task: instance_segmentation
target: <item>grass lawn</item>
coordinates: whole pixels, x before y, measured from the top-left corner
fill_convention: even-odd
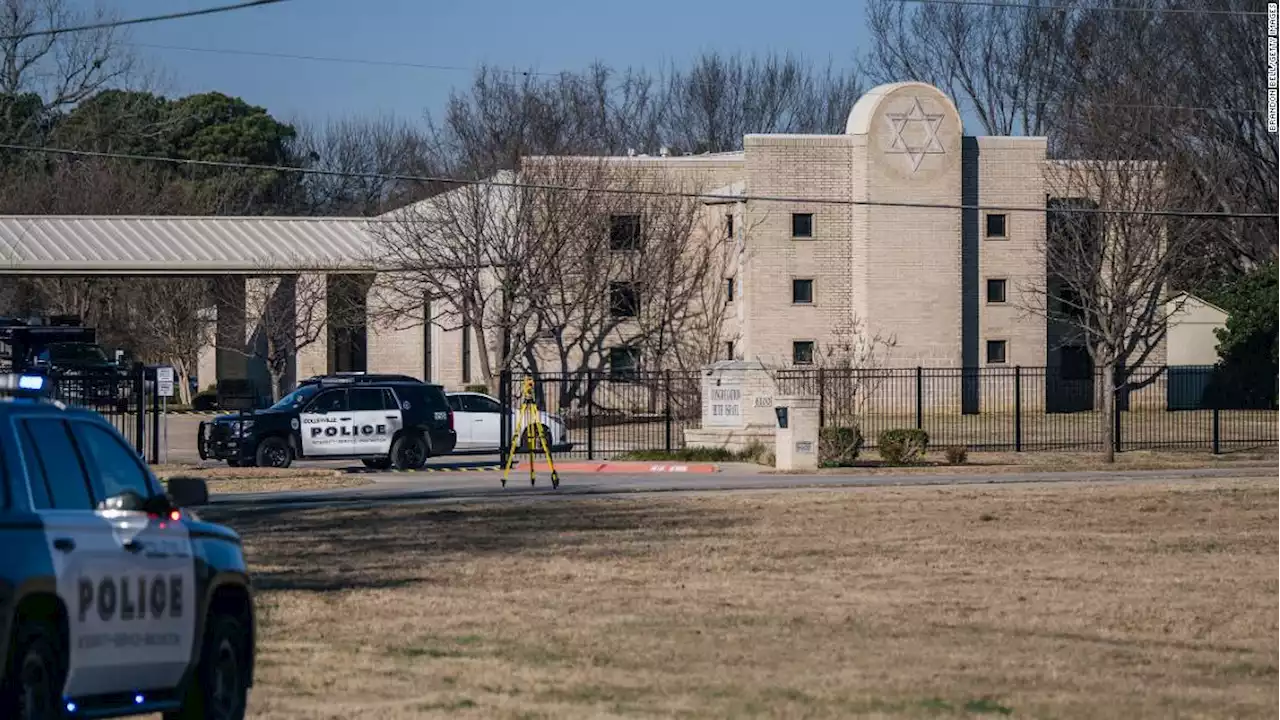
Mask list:
[[[252,718],[293,718],[908,717],[1275,717],[1277,713],[1277,481],[1241,479],[1102,484],[800,491],[296,512],[252,511],[228,520],[244,534],[260,591],[259,682],[251,699]]]

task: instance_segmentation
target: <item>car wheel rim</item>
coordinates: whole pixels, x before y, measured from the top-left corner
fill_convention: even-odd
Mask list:
[[[213,718],[228,719],[237,717],[241,695],[241,680],[236,655],[229,642],[223,641],[219,647],[215,662],[212,668],[210,707]]]
[[[35,656],[29,656],[22,666],[19,718],[26,720],[42,719],[51,716],[50,698],[51,680],[48,669],[42,658]]]
[[[267,450],[268,461],[272,467],[283,467],[287,459],[287,452],[284,448],[274,447]]]

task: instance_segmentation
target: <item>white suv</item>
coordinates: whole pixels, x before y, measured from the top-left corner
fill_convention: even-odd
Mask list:
[[[469,392],[447,393],[448,404],[454,415],[454,424],[457,435],[455,451],[507,451],[501,447],[501,420],[503,408],[497,399],[484,394]],[[567,431],[563,418],[541,411],[539,417],[552,451],[568,451],[572,446],[568,441]],[[512,433],[517,431],[518,419],[516,409],[508,408]],[[519,446],[524,447],[523,438]]]

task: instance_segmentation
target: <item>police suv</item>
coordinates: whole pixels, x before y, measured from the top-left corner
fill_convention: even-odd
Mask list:
[[[220,416],[199,426],[197,444],[201,458],[223,460],[233,466],[288,467],[294,459],[360,459],[369,468],[419,469],[430,456],[452,453],[457,440],[453,416],[441,386],[428,384],[410,376],[353,373],[311,378],[300,382],[299,387],[266,410]]]
[[[201,479],[173,478],[166,492],[119,433],[99,415],[43,398],[45,377],[34,375],[0,375],[0,600],[0,718],[26,720],[107,717],[163,712],[166,719],[242,720],[253,675],[255,648],[255,619],[251,587],[239,537],[230,529],[203,521],[187,507],[207,502],[208,491]]]

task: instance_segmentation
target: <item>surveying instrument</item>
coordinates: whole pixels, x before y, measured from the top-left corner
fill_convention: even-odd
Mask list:
[[[549,447],[549,443],[541,421],[540,412],[535,399],[533,377],[525,377],[522,386],[522,399],[517,415],[517,420],[502,477],[502,487],[506,486],[507,478],[512,466],[520,438],[524,435],[529,459],[530,484],[536,486],[535,445],[540,446],[549,468],[553,488],[558,488],[559,480]]]

